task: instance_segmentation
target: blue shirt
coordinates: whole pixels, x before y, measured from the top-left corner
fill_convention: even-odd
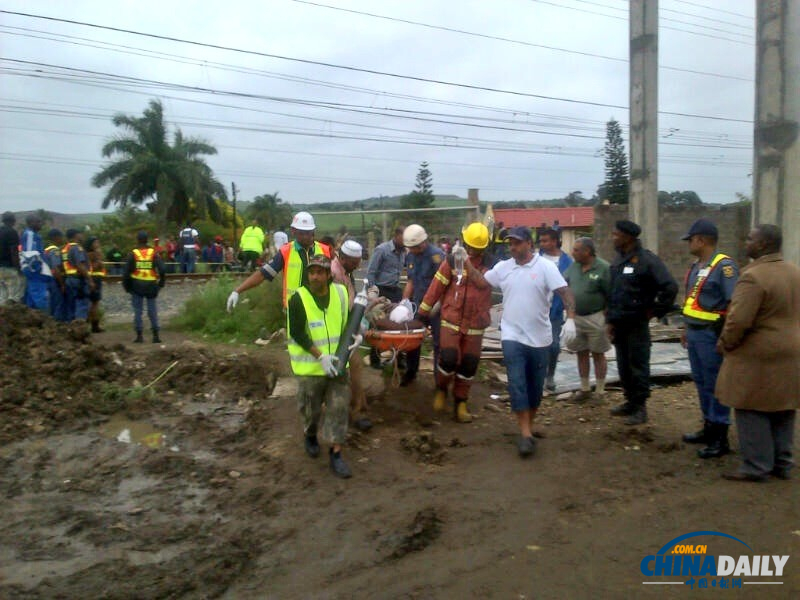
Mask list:
[[[413,285],[413,289],[412,302],[418,306],[422,301],[429,286],[441,263],[445,258],[444,252],[435,245],[428,243],[423,251],[418,256],[409,252],[406,257],[405,262],[408,279]]]
[[[559,295],[554,294],[549,314],[550,320],[563,321],[564,319],[563,313],[564,309],[563,301]],[[557,264],[558,269],[562,276],[573,262],[573,259],[566,253],[561,251]],[[548,260],[547,255],[540,249],[539,254],[546,260]]]
[[[701,308],[713,311],[726,309],[732,298],[733,291],[739,276],[739,268],[731,258],[726,258],[719,261],[715,267],[710,271],[701,287],[698,302]],[[690,294],[696,282],[699,270],[707,267],[711,261],[701,263],[697,260],[690,268],[686,281],[686,297]],[[686,322],[697,324],[704,324],[708,322],[683,315]],[[711,257],[712,261],[717,253]]]
[[[80,245],[74,245],[69,247],[68,253],[67,255],[69,263],[76,267],[83,262],[88,268],[88,260],[86,254],[83,249]],[[77,274],[72,277],[81,277]]]
[[[394,240],[390,240],[379,245],[375,248],[367,269],[367,279],[371,285],[390,287],[395,287],[399,286],[400,278],[403,267],[405,263],[406,254],[406,250],[402,247],[398,250],[395,245]]]

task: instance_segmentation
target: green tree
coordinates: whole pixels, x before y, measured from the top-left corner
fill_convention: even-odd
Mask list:
[[[256,196],[253,201],[246,210],[246,215],[248,222],[253,219],[257,220],[260,226],[267,231],[274,231],[281,227],[287,226],[291,222],[292,214],[292,207],[281,199],[277,190],[275,193]]]
[[[658,201],[660,206],[679,206],[696,207],[703,206],[703,202],[697,193],[689,190],[690,191],[675,191],[671,192],[661,191],[658,192]]]
[[[94,175],[91,181],[97,188],[110,186],[102,202],[103,209],[114,203],[121,208],[145,203],[149,211],[154,214],[159,223],[181,223],[208,215],[214,222],[222,222],[222,214],[217,199],[228,200],[225,189],[201,156],[216,154],[216,148],[201,139],[184,137],[180,129],[175,129],[173,144],[169,144],[167,127],[164,121],[163,108],[159,101],[151,99],[141,118],[118,113],[112,119],[114,126],[123,128],[124,132],[107,142],[102,149],[102,156],[113,160]]]
[[[606,178],[604,184],[598,190],[598,197],[601,202],[607,198],[611,204],[627,204],[629,200],[629,181],[628,160],[624,145],[621,126],[616,120],[612,119],[606,123],[606,140],[604,148]],[[600,198],[601,190],[604,195]]]
[[[433,182],[432,175],[427,162],[422,162],[416,177],[415,189],[401,199],[401,208],[425,208],[431,206],[435,199],[433,191]]]

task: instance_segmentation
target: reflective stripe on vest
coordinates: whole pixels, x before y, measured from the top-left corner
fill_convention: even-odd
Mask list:
[[[145,281],[156,281],[158,277],[154,267],[154,258],[155,252],[153,248],[148,247],[143,249],[136,248],[132,251],[135,259],[135,268],[131,275],[133,279]]]
[[[104,266],[101,266],[99,270],[91,270],[89,271],[89,275],[93,277],[99,277],[101,278],[106,276],[107,275],[107,271]]]
[[[443,319],[441,319],[440,323],[442,327],[450,329],[457,332],[461,332],[461,328],[457,325],[449,322]],[[464,333],[467,335],[483,335],[485,330],[486,329],[468,328]]]
[[[283,304],[284,308],[288,308],[288,299],[302,286],[303,262],[299,253],[295,247],[295,242],[292,241],[281,247],[280,251],[283,257]],[[314,251],[308,257],[318,254],[323,254],[329,258],[331,254],[329,246],[314,241]]]
[[[715,311],[703,309],[699,304],[698,300],[703,286],[708,277],[721,260],[731,257],[721,253],[717,253],[707,267],[707,271],[703,276],[699,275],[704,269],[698,269],[698,275],[691,291],[686,298],[683,309],[683,315],[691,317],[696,319],[713,322],[718,320],[727,313],[726,309]],[[689,275],[687,274],[686,284],[688,285],[688,279]]]
[[[71,263],[68,258],[69,249],[73,246],[78,246],[78,244],[74,242],[69,242],[61,249],[62,263],[65,276],[78,276],[78,270],[76,266]]]
[[[306,330],[313,344],[323,354],[335,354],[347,320],[348,297],[346,288],[340,284],[331,283],[329,287],[330,298],[328,308],[323,310],[318,307],[312,295],[306,287],[299,287],[296,292],[300,295],[305,311],[307,320]],[[293,339],[289,337],[288,348],[292,370],[295,375],[304,376],[322,376],[326,375],[319,360],[296,343]],[[287,331],[289,330],[287,315]]]

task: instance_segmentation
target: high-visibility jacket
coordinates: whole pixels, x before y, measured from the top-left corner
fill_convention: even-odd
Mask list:
[[[346,288],[340,284],[329,283],[329,305],[324,311],[318,307],[310,291],[304,287],[297,288],[296,293],[300,295],[307,318],[306,328],[313,345],[323,354],[335,354],[338,347],[339,341],[347,322],[348,312],[348,294]],[[300,376],[326,376],[321,364],[311,353],[305,350],[291,338],[288,339],[288,348],[291,365],[294,374]],[[288,316],[287,317],[287,331],[289,331]]]
[[[62,263],[63,268],[65,276],[78,276],[79,272],[76,265],[74,265],[70,262],[68,257],[70,248],[74,246],[79,246],[79,244],[75,242],[69,242],[61,249]]]
[[[708,310],[701,307],[699,303],[699,297],[704,284],[710,274],[722,260],[730,257],[722,253],[719,253],[714,256],[705,273],[703,273],[704,269],[698,270],[698,274],[694,285],[687,295],[683,308],[683,315],[701,320],[713,322],[718,320],[727,313],[727,309],[719,310]],[[686,283],[688,286],[688,280],[689,274],[687,273]]]
[[[258,252],[260,255],[263,250],[265,238],[263,230],[259,227],[255,226],[250,226],[245,228],[240,239],[240,250],[245,251]]]
[[[155,250],[149,246],[145,248],[136,248],[132,251],[135,261],[135,267],[130,278],[145,281],[157,281],[158,275],[154,266]]]
[[[304,264],[300,254],[296,248],[295,242],[291,241],[281,247],[280,251],[283,258],[283,305],[285,309],[288,305],[288,300],[301,286],[303,282],[303,276]],[[315,241],[313,251],[309,252],[304,249],[308,258],[317,254],[323,254],[329,258],[331,257],[331,249],[328,245]]]

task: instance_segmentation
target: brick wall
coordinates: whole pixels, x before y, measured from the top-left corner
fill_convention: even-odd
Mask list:
[[[717,225],[720,235],[718,249],[733,257],[741,265],[747,264],[747,259],[744,253],[744,242],[750,228],[750,205],[731,205],[715,207],[661,207],[659,215],[659,248],[657,253],[667,266],[678,282],[682,284],[687,268],[694,258],[688,253],[687,242],[680,240],[695,220],[702,217],[710,219]],[[611,234],[616,220],[628,218],[628,205],[602,205],[595,207],[594,220],[594,240],[597,247],[598,255],[610,261],[614,256]],[[681,289],[680,296],[684,295]]]

